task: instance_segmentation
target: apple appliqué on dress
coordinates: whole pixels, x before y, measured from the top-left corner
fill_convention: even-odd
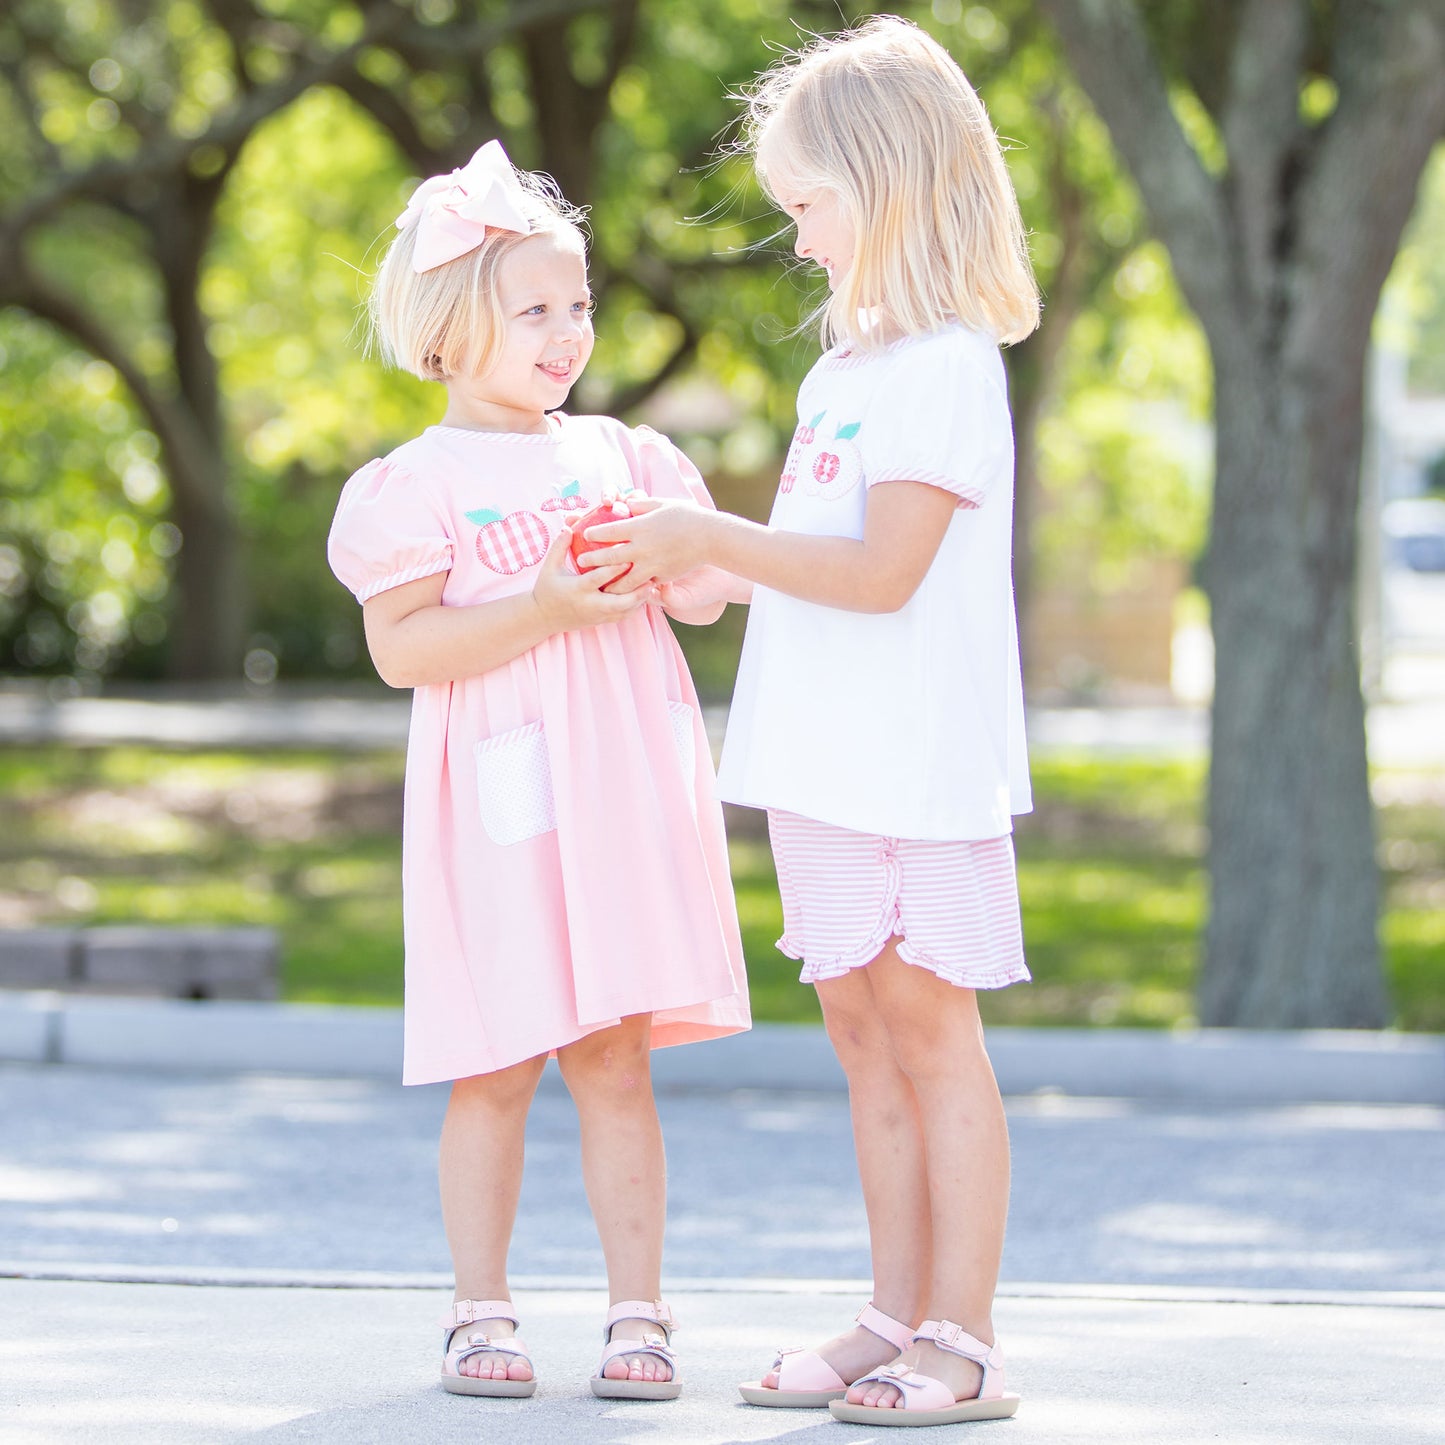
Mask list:
[[[862,423],[853,422],[836,428],[833,438],[817,441],[803,449],[799,457],[797,470],[805,495],[837,498],[847,494],[859,483],[863,471],[861,457],[853,440]]]
[[[580,480],[575,479],[564,485],[553,484],[557,495],[542,502],[541,512],[583,510],[589,505],[586,499],[581,495]]]
[[[466,512],[467,519],[479,528],[476,543],[477,556],[486,567],[505,575],[513,575],[540,562],[547,552],[551,534],[544,518],[533,512],[518,511],[505,515],[491,509],[480,509]]]

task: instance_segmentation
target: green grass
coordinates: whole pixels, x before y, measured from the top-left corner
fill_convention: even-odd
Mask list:
[[[402,760],[392,752],[338,759],[322,753],[169,753],[155,748],[0,748],[0,926],[133,921],[259,923],[277,927],[283,939],[283,996],[297,1000],[397,1004],[401,995],[399,845]],[[1020,821],[1017,843],[1027,951],[1035,983],[985,996],[985,1015],[995,1023],[1170,1026],[1190,1021],[1205,885],[1199,800],[1204,772],[1201,763],[1050,756],[1035,760],[1036,813]],[[1387,904],[1381,932],[1400,1026],[1445,1031],[1445,780],[1439,774],[1387,773],[1375,777]],[[814,992],[796,983],[797,964],[775,951],[781,916],[769,849],[761,831],[742,829],[730,849],[756,1018],[811,1021],[819,1017]]]

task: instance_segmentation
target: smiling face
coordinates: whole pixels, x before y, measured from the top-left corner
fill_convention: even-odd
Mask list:
[[[594,340],[585,253],[580,235],[570,229],[538,234],[513,247],[497,266],[497,309],[502,325],[501,349],[492,365],[481,375],[447,379],[449,402],[443,424],[490,431],[541,432],[547,429],[546,412],[561,406],[590,358]]]
[[[802,259],[813,262],[825,271],[831,290],[835,290],[854,264],[856,243],[853,226],[836,191],[803,178],[790,163],[785,146],[779,141],[764,158],[768,187],[777,205],[796,226],[795,253]]]
[[[855,246],[852,228],[845,217],[837,194],[831,191],[786,192],[779,197],[783,210],[796,224],[795,254],[821,267],[826,273],[830,289],[834,291],[853,265]]]

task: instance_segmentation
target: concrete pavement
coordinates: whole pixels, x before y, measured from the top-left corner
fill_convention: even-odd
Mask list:
[[[585,1393],[602,1309],[601,1261],[577,1174],[574,1114],[551,1075],[533,1109],[522,1211],[513,1252],[514,1284],[545,1383],[531,1403],[454,1400],[434,1386],[438,1313],[450,1282],[434,1184],[435,1141],[445,1093],[365,1079],[195,1075],[12,1064],[0,1069],[0,1438],[16,1445],[92,1438],[162,1444],[199,1441],[798,1442],[878,1438],[813,1414],[748,1410],[732,1388],[761,1368],[770,1345],[826,1339],[867,1295],[867,1239],[851,1157],[845,1097],[835,1091],[664,1089],[660,1099],[672,1171],[667,1289],[684,1318],[685,1395],[677,1404],[609,1406]],[[1331,1104],[1235,1107],[1046,1095],[1008,1101],[1015,1156],[1013,1209],[996,1320],[1026,1405],[1013,1423],[939,1432],[950,1440],[981,1431],[1021,1442],[1438,1442],[1445,1413],[1445,1252],[1437,1204],[1445,1188],[1445,1108]]]
[[[855,1307],[856,1294],[678,1293],[686,1387],[679,1401],[655,1404],[603,1402],[586,1392],[604,1298],[594,1291],[517,1291],[542,1383],[531,1401],[485,1401],[448,1396],[434,1382],[437,1296],[413,1292],[235,1289],[0,1282],[0,1350],[24,1387],[22,1399],[0,1406],[0,1433],[9,1445],[104,1439],[108,1445],[208,1445],[240,1441],[364,1445],[728,1445],[773,1441],[785,1445],[864,1445],[907,1435],[833,1423],[825,1411],[764,1411],[741,1404],[734,1387],[766,1363],[762,1341],[825,1339]],[[1011,1445],[1174,1445],[1224,1441],[1229,1445],[1419,1445],[1440,1440],[1439,1360],[1445,1355],[1445,1312],[1359,1308],[1007,1298],[999,1302],[997,1321],[1024,1404],[1011,1422],[934,1430],[928,1439],[1004,1441]]]

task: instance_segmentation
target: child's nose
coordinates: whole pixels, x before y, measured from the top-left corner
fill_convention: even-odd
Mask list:
[[[811,248],[805,241],[799,228],[796,234],[794,247],[795,253],[800,259],[806,259],[811,253]]]

